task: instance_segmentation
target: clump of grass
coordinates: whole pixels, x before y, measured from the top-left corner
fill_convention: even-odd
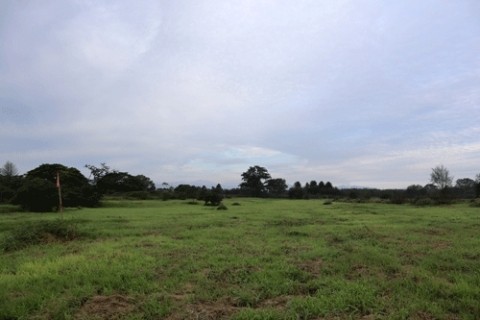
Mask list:
[[[223,203],[219,203],[221,204],[217,207],[217,210],[227,210],[228,209]]]
[[[242,205],[238,202],[234,202],[233,204],[232,202],[232,206],[238,206]]]
[[[327,200],[322,204],[325,205],[331,205],[333,202],[331,200]]]
[[[80,236],[75,222],[71,220],[52,220],[50,221],[40,221],[24,223],[12,230],[9,235],[6,236],[0,244],[0,248],[4,251],[14,251],[33,245],[58,241],[71,241]]]
[[[198,205],[199,203],[199,202],[195,200],[193,200],[185,202],[190,205]]]

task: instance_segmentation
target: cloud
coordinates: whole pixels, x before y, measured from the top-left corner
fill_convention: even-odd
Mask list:
[[[157,181],[209,181],[237,185],[244,170],[255,164],[267,167],[274,177],[284,177],[289,181],[329,180],[335,184],[389,187],[427,182],[430,168],[442,161],[456,175],[474,176],[479,169],[474,160],[480,155],[476,140],[480,115],[480,23],[475,13],[479,8],[475,1],[444,3],[406,1],[388,4],[345,0],[332,2],[302,1],[293,4],[281,1],[205,2],[177,1],[173,3],[146,1],[136,2],[84,1],[8,4],[0,15],[0,100],[0,135],[3,157],[14,162],[21,169],[28,170],[44,162],[59,162],[78,167],[104,162],[119,170],[145,174]]]

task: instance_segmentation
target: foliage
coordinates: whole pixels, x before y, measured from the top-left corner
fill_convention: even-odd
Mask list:
[[[256,165],[249,167],[247,171],[241,174],[243,182],[239,185],[242,191],[245,195],[256,197],[260,197],[265,195],[266,187],[266,181],[271,178],[271,176],[266,168]]]
[[[58,198],[57,189],[55,188],[57,175],[59,175],[62,192],[63,206],[68,207],[86,206],[90,207],[98,205],[100,197],[94,186],[90,185],[87,178],[82,175],[76,168],[66,166],[59,164],[43,164],[36,168],[27,172],[24,183],[15,196],[14,202],[28,210],[37,211],[50,211],[58,202]]]
[[[99,191],[103,194],[122,193],[136,191],[142,191],[151,192],[155,190],[155,185],[151,179],[143,175],[134,176],[126,172],[113,171],[106,174],[97,180],[96,185]]]
[[[288,195],[290,199],[303,199],[304,197],[304,191],[300,182],[298,181],[294,183],[293,187],[290,188],[288,192]]]
[[[12,202],[19,205],[24,209],[28,211],[41,212],[47,212],[52,210],[58,203],[57,191],[54,183],[47,180],[35,177],[27,178],[22,186],[18,190]]]
[[[203,200],[205,201],[205,205],[216,206],[220,205],[221,201],[223,200],[223,196],[222,195],[215,192],[209,192],[211,193],[207,194]]]
[[[78,237],[78,233],[76,225],[72,220],[47,220],[43,221],[24,223],[14,228],[3,240],[0,248],[5,251],[12,251],[22,249],[28,246],[45,243],[49,243],[53,241],[69,241]]]
[[[273,179],[270,179],[266,181],[266,189],[269,195],[272,196],[277,197],[282,196],[286,193],[287,187],[286,180],[281,178],[277,178]]]

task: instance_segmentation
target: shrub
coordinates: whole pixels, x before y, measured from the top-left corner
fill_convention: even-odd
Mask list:
[[[206,195],[204,201],[205,199],[205,205],[217,206],[220,205],[221,201],[223,200],[223,196],[219,194],[213,193]]]
[[[223,203],[219,203],[221,204],[217,207],[217,210],[227,210],[228,209]]]
[[[71,241],[79,236],[76,225],[72,220],[67,221],[65,220],[54,220],[52,221],[40,221],[25,223],[18,226],[10,232],[10,234],[5,237],[0,244],[0,248],[4,251],[12,251],[21,249],[31,245],[46,243],[57,241]]]
[[[419,206],[428,206],[435,205],[435,202],[430,198],[419,198],[414,201],[413,204]]]
[[[470,204],[470,206],[475,207],[480,207],[480,198],[475,198],[477,199],[472,200]]]

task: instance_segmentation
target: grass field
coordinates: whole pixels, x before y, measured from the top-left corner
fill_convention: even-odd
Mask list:
[[[240,198],[225,200],[228,210],[222,211],[200,205],[191,205],[184,201],[108,201],[104,207],[95,209],[70,209],[65,212],[66,223],[75,225],[75,236],[68,242],[51,235],[43,235],[42,243],[0,252],[0,319],[480,319],[480,209],[461,204],[441,207],[416,207],[408,205],[334,203],[326,206],[319,200],[265,200]],[[0,235],[4,249],[11,240],[12,230],[25,230],[40,220],[56,220],[59,214],[3,213],[0,217]]]

